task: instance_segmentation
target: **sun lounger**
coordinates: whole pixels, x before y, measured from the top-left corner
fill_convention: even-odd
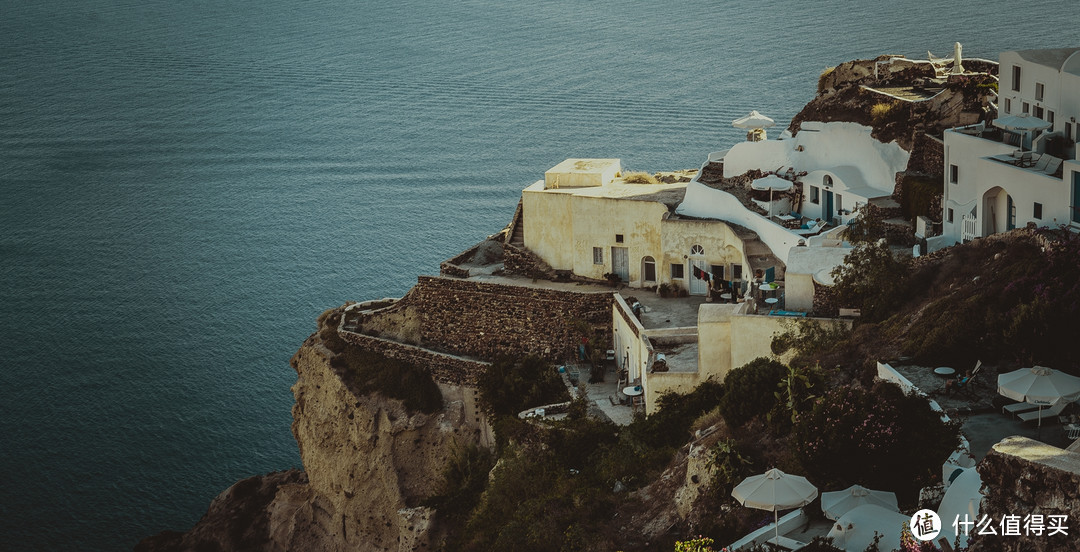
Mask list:
[[[1022,421],[1027,422],[1043,419],[1053,419],[1062,412],[1068,403],[1065,401],[1059,401],[1058,403],[1047,408],[1042,409],[1041,413],[1037,410],[1030,412],[1018,414],[1018,416]]]
[[[1043,172],[1049,175],[1054,175],[1062,165],[1063,159],[1053,158],[1046,166]],[[1049,157],[1048,155],[1044,157]]]
[[[1032,165],[1029,164],[1033,171],[1042,172],[1048,165],[1052,158],[1053,157],[1045,154],[1040,156],[1038,160]]]
[[[1002,408],[1002,413],[1013,415],[1016,415],[1034,410],[1038,408],[1038,406],[1023,402],[1006,405]]]
[[[803,236],[807,236],[817,234],[823,229],[825,225],[824,221],[819,221],[814,223],[808,228],[804,228],[792,230],[795,234]]]
[[[808,544],[783,536],[769,538],[767,542],[771,543],[782,548],[783,549],[791,551],[796,551],[807,546]]]

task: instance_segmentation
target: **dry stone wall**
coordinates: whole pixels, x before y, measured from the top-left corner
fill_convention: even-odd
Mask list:
[[[436,382],[447,384],[475,386],[477,379],[489,365],[488,363],[433,351],[421,347],[400,343],[392,340],[346,331],[339,331],[339,335],[347,342],[360,347],[365,350],[380,354],[385,357],[403,361],[416,366],[427,368]]]
[[[488,360],[504,355],[515,357],[533,354],[553,361],[572,355],[581,336],[574,323],[581,321],[603,332],[602,343],[610,343],[610,320],[613,297],[611,292],[579,292],[521,285],[500,284],[448,278],[422,276],[408,295],[394,305],[393,310],[410,309],[419,319],[419,340],[423,347]],[[367,345],[383,348],[396,355],[409,346],[395,347],[365,335],[367,339],[352,337],[354,343],[361,339]],[[445,377],[449,377],[459,366],[443,359],[436,359],[438,364],[446,363]]]

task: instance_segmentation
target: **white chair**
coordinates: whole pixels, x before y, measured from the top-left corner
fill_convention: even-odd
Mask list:
[[[1030,412],[1018,414],[1018,416],[1022,421],[1027,422],[1042,419],[1053,419],[1064,410],[1068,403],[1065,401],[1059,401],[1058,403],[1042,410],[1041,413],[1037,410]]]
[[[1025,402],[1013,403],[1015,404],[1005,405],[1002,409],[1002,413],[1013,415],[1015,415],[1037,409],[1038,405],[1034,405]]]
[[[1063,159],[1053,158],[1048,164],[1045,168],[1043,172],[1048,175],[1054,175],[1061,166],[1063,162]],[[1048,155],[1043,157],[1049,157]]]
[[[1064,426],[1066,433],[1066,437],[1070,440],[1074,441],[1080,438],[1080,425],[1072,424]]]

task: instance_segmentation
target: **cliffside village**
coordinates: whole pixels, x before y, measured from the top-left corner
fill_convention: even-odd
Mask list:
[[[615,421],[627,424],[634,410],[655,413],[661,394],[688,391],[710,378],[721,382],[729,371],[759,357],[773,357],[771,338],[797,320],[814,319],[823,324],[850,326],[860,312],[821,302],[852,246],[844,232],[867,213],[880,218],[892,233],[907,234],[912,244],[895,253],[918,256],[1028,225],[1080,229],[1080,48],[1003,52],[998,59],[999,87],[988,93],[982,110],[950,111],[952,126],[939,138],[920,134],[912,145],[878,141],[871,127],[851,122],[801,121],[795,135],[786,130],[770,139],[771,120],[755,112],[734,124],[747,130],[747,140],[709,155],[698,170],[649,175],[625,174],[619,159],[568,159],[546,171],[543,178],[525,188],[512,222],[502,233],[442,264],[442,274],[396,304],[358,304],[342,322],[342,331],[370,346],[378,339],[360,335],[374,318],[417,306],[417,294],[443,280],[465,279],[471,287],[458,293],[445,283],[438,295],[467,311],[468,295],[540,293],[573,293],[591,283],[590,293],[603,293],[604,282],[619,287],[606,317],[610,345],[600,347],[614,375],[603,384],[588,385],[589,398]],[[1054,399],[1020,397],[988,424],[998,431],[1013,427],[1040,427],[1043,441],[984,435],[984,429],[966,428],[961,447],[942,461],[943,498],[932,507],[941,518],[936,546],[964,545],[967,531],[950,525],[956,515],[978,517],[981,498],[987,491],[974,466],[991,448],[1017,462],[1017,473],[1076,482],[1080,476],[1080,427],[1063,408],[1080,397],[1080,386]],[[958,48],[953,58],[916,60],[892,55],[865,63],[863,89],[891,104],[948,102],[947,84],[983,74],[965,68]],[[520,316],[522,327],[494,340],[480,327],[469,326],[470,343],[450,353],[483,358],[501,351],[531,352],[556,360],[568,380],[584,379],[582,357],[571,331],[533,342],[520,336],[559,322],[529,310]],[[845,550],[863,550],[877,532],[886,535],[879,544],[883,551],[900,547],[895,525],[910,520],[910,513],[898,513],[894,498],[872,511],[843,513],[820,530]],[[939,215],[904,219],[896,196],[901,176],[916,164],[941,177]],[[983,370],[982,366],[942,366],[914,370],[880,360],[877,376],[916,394],[936,390],[954,376]],[[794,551],[808,543],[806,513],[799,508],[728,546],[731,551],[769,542]],[[414,334],[420,342],[459,323],[427,320]],[[898,74],[922,75],[903,86],[874,89],[872,80]],[[955,406],[930,402],[946,420]],[[543,417],[559,411],[550,407],[522,414]],[[467,382],[467,369],[447,378]],[[984,385],[993,386],[992,376],[983,372]],[[560,305],[576,301],[551,295]],[[1064,510],[1080,513],[1075,503]],[[994,63],[978,59],[980,68]]]

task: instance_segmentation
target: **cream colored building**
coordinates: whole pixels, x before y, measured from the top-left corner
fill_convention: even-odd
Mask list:
[[[522,195],[522,218],[524,246],[557,270],[568,270],[579,276],[600,280],[607,274],[616,274],[632,287],[649,287],[667,283],[695,295],[706,295],[708,287],[707,281],[694,277],[695,268],[707,272],[716,280],[745,280],[756,269],[773,268],[782,274],[783,266],[767,247],[759,242],[755,233],[719,220],[705,220],[681,217],[674,213],[676,206],[683,200],[687,184],[630,184],[620,178],[621,168],[618,159],[568,159],[545,173],[545,179],[526,188]]]

